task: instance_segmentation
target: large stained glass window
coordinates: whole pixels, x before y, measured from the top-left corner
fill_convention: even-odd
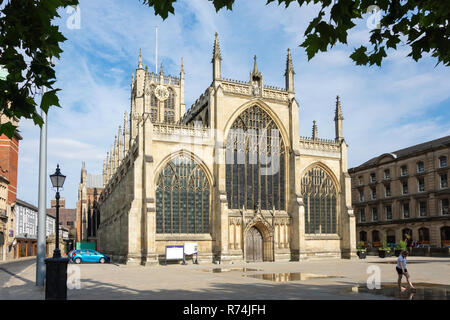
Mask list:
[[[307,172],[302,179],[302,193],[304,201],[305,211],[305,234],[334,234],[338,231],[336,230],[337,210],[337,195],[336,188],[330,176],[320,167],[314,167]]]
[[[262,109],[258,106],[252,106],[245,110],[234,122],[227,136],[226,155],[226,190],[229,209],[246,209],[253,210],[259,208],[263,210],[285,210],[285,146],[279,130],[271,117]]]
[[[156,229],[157,233],[210,233],[210,184],[203,169],[190,157],[184,155],[180,155],[168,162],[159,175],[156,188]]]

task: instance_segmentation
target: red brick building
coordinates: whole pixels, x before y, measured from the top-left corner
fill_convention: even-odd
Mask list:
[[[20,134],[16,131],[11,139],[4,135],[0,135],[0,260],[8,260],[14,258],[14,250],[12,250],[15,233],[15,222],[14,209],[17,198],[17,178],[18,164],[19,142],[22,138]],[[0,114],[0,124],[6,123],[11,120],[2,114]],[[16,118],[10,121],[17,126],[18,122]]]
[[[0,166],[1,174],[9,181],[8,190],[7,204],[12,204],[16,201],[17,195],[17,178],[18,164],[19,142],[22,138],[20,134],[16,131],[12,139],[10,139],[6,136],[2,134],[0,137]],[[10,121],[5,115],[0,115],[0,123],[2,124]],[[12,123],[17,126],[17,120],[13,119]]]

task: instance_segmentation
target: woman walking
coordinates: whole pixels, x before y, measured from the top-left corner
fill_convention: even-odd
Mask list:
[[[408,285],[410,289],[415,289],[410,280],[410,277],[406,267],[406,258],[408,254],[408,251],[404,250],[406,251],[402,251],[397,260],[396,270],[398,274],[398,286],[401,291],[405,291],[406,289],[405,288],[401,286],[401,283],[403,275],[405,275]]]

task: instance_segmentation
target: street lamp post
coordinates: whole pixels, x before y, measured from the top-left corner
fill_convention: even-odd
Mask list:
[[[53,258],[60,258],[61,256],[60,250],[59,247],[59,206],[60,208],[59,201],[60,197],[59,190],[63,186],[66,176],[62,175],[59,168],[59,165],[57,165],[56,171],[54,174],[50,175],[50,180],[51,178],[52,185],[57,191],[55,196],[56,202],[56,222],[55,229],[56,243],[53,255]]]
[[[46,281],[45,296],[46,300],[67,300],[67,270],[68,258],[61,258],[61,253],[59,247],[59,198],[60,200],[59,189],[63,186],[66,176],[62,175],[57,164],[56,172],[50,176],[53,187],[57,190],[55,198],[56,198],[56,214],[55,237],[55,248],[53,253],[53,257],[45,260],[46,264]]]

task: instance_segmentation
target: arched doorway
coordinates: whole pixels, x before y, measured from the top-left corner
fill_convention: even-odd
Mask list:
[[[412,230],[408,228],[406,228],[402,230],[402,240],[405,241],[406,241],[408,248],[413,239],[412,238]]]
[[[246,262],[259,262],[263,261],[264,245],[263,237],[260,231],[255,227],[251,227],[248,231],[246,237]]]
[[[394,246],[396,244],[396,240],[395,231],[390,229],[386,231],[386,241],[388,246]]]
[[[372,247],[380,247],[381,245],[380,239],[380,235],[378,230],[373,230],[372,233]]]
[[[423,227],[418,230],[419,236],[419,243],[422,244],[430,244],[430,233],[428,228]]]

